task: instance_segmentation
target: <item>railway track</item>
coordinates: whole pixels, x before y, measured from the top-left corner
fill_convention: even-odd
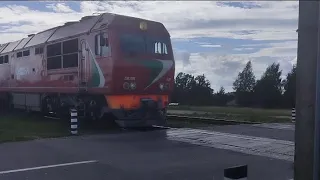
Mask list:
[[[142,132],[148,131],[152,131],[165,129],[176,128],[182,128],[186,126],[182,123],[191,123],[198,124],[196,123],[215,125],[228,125],[247,124],[258,124],[260,123],[255,123],[244,121],[220,119],[203,117],[186,116],[176,115],[167,115],[168,120],[168,124],[165,126],[156,126],[148,127],[130,128],[126,128],[114,127],[114,129],[118,129],[119,130],[128,132],[129,131],[144,131]],[[56,117],[55,114],[49,114],[43,117],[50,119],[55,119],[59,120],[61,118]],[[172,124],[171,122],[173,121],[178,122],[177,124]],[[179,122],[182,122],[180,126]]]
[[[219,125],[227,125],[246,124],[260,124],[246,121],[230,120],[213,118],[201,117],[188,116],[174,115],[167,115],[168,121],[182,121],[196,123],[214,124]],[[54,119],[61,119],[54,114],[51,114],[44,116],[45,118]],[[166,128],[168,127],[162,126],[155,126],[153,127],[162,128]]]

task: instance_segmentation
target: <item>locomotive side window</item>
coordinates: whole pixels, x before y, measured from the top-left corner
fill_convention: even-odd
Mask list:
[[[63,68],[77,67],[78,65],[78,55],[79,47],[78,39],[72,39],[74,40],[70,40],[63,42],[63,60]]]
[[[4,58],[4,56],[0,56],[0,64],[3,64]]]
[[[38,54],[43,54],[43,47],[38,47],[36,49],[35,47],[35,52],[36,56]]]
[[[61,43],[55,43],[57,44],[52,44],[47,46],[47,69],[49,70],[54,69],[58,69],[62,68],[62,64],[61,47]]]
[[[8,63],[9,61],[9,57],[10,56],[6,55],[4,57],[4,63]]]
[[[50,45],[47,46],[47,58],[48,56],[47,63],[47,68],[48,70],[53,69],[59,69],[64,68],[77,67],[78,65],[78,50],[79,52],[78,43],[78,39],[74,39],[66,41],[65,41],[61,43],[61,42]],[[38,51],[41,52],[41,50]]]
[[[61,56],[54,56],[56,57],[51,57],[47,59],[47,68],[48,70],[53,69],[60,69],[61,67],[61,63],[62,65],[61,60]]]
[[[100,47],[100,41],[101,37],[100,39],[100,34],[99,34],[95,36],[95,53],[96,55],[100,55],[101,50]]]
[[[22,57],[22,52],[18,52],[17,54],[17,58]]]
[[[50,57],[54,56],[61,55],[61,43],[55,43],[57,44],[52,44],[47,46],[47,56]]]
[[[70,54],[66,55],[63,55],[63,68],[77,67],[78,65],[78,54]]]
[[[63,54],[76,53],[77,53],[79,49],[78,48],[78,39],[74,39],[72,40],[71,40],[63,42]]]
[[[95,36],[95,54],[101,56],[108,56],[109,54],[109,41],[106,33],[102,34],[99,34]]]
[[[25,50],[27,51],[23,51],[23,56],[29,56],[30,54],[30,50]]]

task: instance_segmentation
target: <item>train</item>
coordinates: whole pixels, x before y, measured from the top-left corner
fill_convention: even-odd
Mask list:
[[[83,17],[78,21],[72,21],[56,27],[35,34],[31,34],[20,40],[1,44],[0,49],[0,95],[1,109],[21,109],[27,111],[34,111],[64,117],[68,115],[71,108],[76,108],[79,118],[108,121],[112,118],[120,127],[141,127],[166,124],[167,109],[174,86],[175,63],[170,34],[162,23],[150,20],[110,13],[102,13]]]

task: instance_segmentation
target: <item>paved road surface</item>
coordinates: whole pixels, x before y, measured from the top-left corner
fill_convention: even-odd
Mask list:
[[[234,130],[231,134],[221,127],[214,131],[187,129],[172,129],[142,132],[126,132],[111,134],[55,139],[51,139],[12,143],[5,143],[0,145],[0,180],[11,180],[25,179],[34,180],[68,180],[72,179],[83,180],[100,180],[110,179],[114,180],[155,179],[186,179],[203,180],[222,179],[222,173],[224,168],[237,165],[248,164],[249,170],[249,179],[270,180],[284,180],[292,178],[292,141],[258,137],[250,135],[242,135]],[[263,127],[266,131],[275,129]]]
[[[262,137],[280,140],[292,141],[293,143],[294,139],[294,126],[293,124],[281,123],[276,123],[272,124],[266,124],[246,125],[236,125],[216,126],[212,126],[205,129],[221,132],[223,132],[235,134],[239,134],[251,136]]]

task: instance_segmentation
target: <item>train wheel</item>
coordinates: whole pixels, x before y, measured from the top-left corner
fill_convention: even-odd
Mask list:
[[[116,118],[112,113],[107,113],[99,120],[103,122],[103,124],[107,126],[108,127],[117,127],[117,123],[115,122]]]

